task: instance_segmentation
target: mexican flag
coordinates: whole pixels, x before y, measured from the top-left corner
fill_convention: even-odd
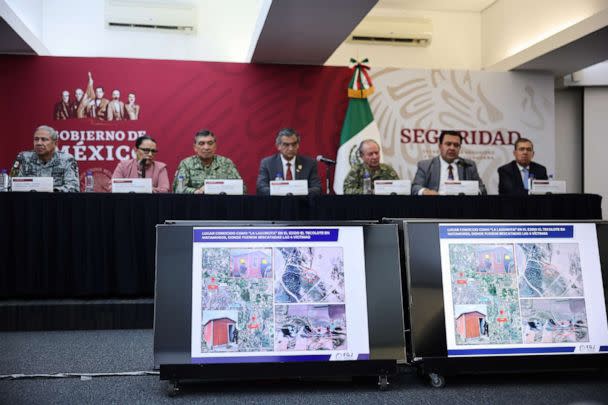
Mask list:
[[[340,144],[337,155],[334,179],[334,190],[336,194],[343,194],[343,187],[344,181],[353,164],[361,162],[358,152],[358,148],[361,141],[368,139],[373,139],[380,145],[380,135],[378,127],[374,120],[367,98],[367,96],[373,93],[374,89],[368,73],[369,67],[364,64],[368,62],[367,58],[360,62],[352,59],[354,72],[348,90],[349,102],[340,137]]]

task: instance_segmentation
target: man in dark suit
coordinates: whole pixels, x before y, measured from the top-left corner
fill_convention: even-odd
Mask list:
[[[420,161],[412,184],[411,195],[436,195],[441,194],[445,181],[450,180],[475,180],[479,182],[479,189],[482,194],[486,194],[485,186],[479,176],[475,162],[458,157],[462,143],[462,137],[459,131],[449,131],[445,130],[441,132],[439,139],[439,147],[440,155],[434,158]]]
[[[276,137],[275,143],[279,153],[265,158],[261,162],[258,177],[256,183],[257,195],[270,195],[270,181],[275,179],[290,180],[308,180],[308,194],[321,194],[321,182],[318,174],[316,161],[311,158],[297,154],[300,143],[300,135],[294,130],[290,128],[284,128],[279,131]]]
[[[548,180],[547,172],[545,167],[532,161],[534,154],[533,144],[529,139],[521,138],[515,142],[513,154],[516,159],[509,163],[498,168],[499,180],[499,194],[525,195],[528,194],[529,184],[529,179]]]

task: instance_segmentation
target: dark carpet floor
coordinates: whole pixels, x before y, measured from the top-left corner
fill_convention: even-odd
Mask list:
[[[605,374],[589,372],[544,374],[461,376],[448,378],[446,388],[432,389],[425,380],[416,376],[415,372],[406,368],[403,373],[392,379],[390,389],[384,393],[378,390],[374,380],[338,381],[276,381],[185,384],[179,396],[171,398],[166,395],[167,383],[159,380],[158,375],[94,377],[90,379],[72,378],[33,378],[17,379],[3,378],[0,382],[0,404],[175,404],[203,402],[207,404],[395,404],[508,404],[512,405],[537,404],[608,405],[608,378]],[[107,373],[152,371],[152,330],[114,330],[110,331],[23,332],[0,333],[0,375],[72,373]]]

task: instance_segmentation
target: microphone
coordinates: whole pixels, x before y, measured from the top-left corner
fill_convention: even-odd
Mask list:
[[[145,178],[146,165],[147,159],[145,158],[143,158],[140,163],[141,167],[141,178]]]
[[[329,165],[335,165],[336,163],[336,161],[325,157],[321,155],[317,155],[316,159],[318,162],[322,162]]]
[[[456,163],[457,165],[462,167],[463,169],[463,178],[460,180],[467,180],[467,175],[466,168],[471,166],[472,165],[467,162],[466,163],[463,159],[459,159],[457,163]]]

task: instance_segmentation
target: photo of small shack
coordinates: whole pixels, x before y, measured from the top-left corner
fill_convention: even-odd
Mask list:
[[[271,249],[233,249],[231,252],[231,273],[232,277],[252,278],[268,278],[272,277],[271,255]]]
[[[456,332],[463,340],[478,338],[488,335],[488,325],[486,319],[486,314],[477,310],[472,310],[474,311],[462,312],[456,317]]]
[[[203,331],[203,340],[208,350],[216,350],[220,351],[229,349],[231,345],[236,345],[237,341],[237,333],[238,312],[234,310],[228,310],[224,311],[216,310],[211,310],[207,311],[203,311],[203,317],[202,321]]]
[[[482,245],[476,246],[477,268],[477,272],[492,273],[511,273],[513,269],[514,258],[512,246]]]

